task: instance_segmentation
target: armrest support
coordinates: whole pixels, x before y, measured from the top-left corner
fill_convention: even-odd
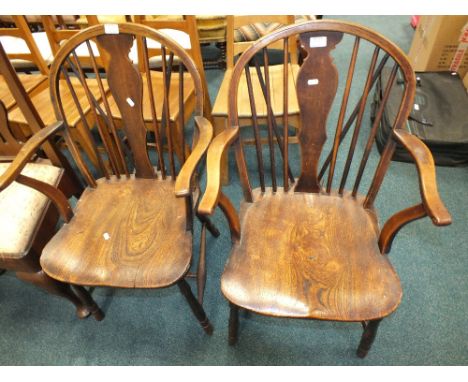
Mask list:
[[[18,153],[13,161],[5,172],[0,177],[0,191],[7,187],[18,177],[25,166],[30,160],[33,155],[42,144],[58,131],[62,129],[64,125],[62,120],[42,129],[31,137],[23,146]]]
[[[198,206],[198,212],[203,215],[211,215],[214,211],[218,203],[221,192],[221,159],[223,154],[234,140],[238,137],[239,131],[238,126],[233,128],[228,128],[215,137],[208,150],[207,159],[207,183],[206,190]]]
[[[426,213],[432,220],[435,225],[439,226],[443,226],[451,224],[451,216],[440,198],[437,188],[435,167],[432,155],[428,148],[421,140],[405,131],[397,128],[393,133],[396,140],[402,144],[407,150],[415,161],[418,170],[421,196],[423,205]]]
[[[196,168],[203,156],[206,152],[213,137],[213,128],[210,122],[205,117],[195,116],[195,124],[198,130],[199,134],[198,140],[192,152],[185,162],[177,177],[175,185],[175,191],[177,197],[186,196],[190,194],[191,190],[191,181]]]

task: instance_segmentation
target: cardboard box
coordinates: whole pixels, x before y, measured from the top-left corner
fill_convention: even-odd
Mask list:
[[[462,79],[468,71],[468,16],[421,16],[420,21],[416,30],[408,56],[412,64],[415,71],[457,71]]]

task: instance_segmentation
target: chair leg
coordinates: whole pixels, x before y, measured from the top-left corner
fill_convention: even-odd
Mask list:
[[[231,303],[230,304],[230,310],[229,325],[228,342],[230,346],[236,345],[238,337],[239,315],[239,308],[235,305]]]
[[[213,332],[213,328],[207,317],[205,312],[203,308],[193,294],[189,285],[185,279],[181,279],[177,284],[181,292],[186,299],[193,313],[199,322],[205,332],[210,336]]]
[[[72,287],[78,297],[84,305],[88,307],[90,311],[92,316],[98,321],[102,321],[106,315],[104,313],[96,303],[87,289],[81,286],[73,285]]]
[[[359,346],[357,350],[357,356],[364,359],[369,351],[375,339],[377,332],[378,327],[382,319],[377,320],[373,320],[368,322],[364,325],[364,330]]]
[[[19,279],[32,284],[45,290],[52,294],[62,297],[70,301],[76,308],[76,313],[79,318],[85,318],[93,313],[91,306],[86,304],[74,293],[69,284],[58,281],[49,277],[45,272],[41,270],[37,272],[17,272],[16,275]]]

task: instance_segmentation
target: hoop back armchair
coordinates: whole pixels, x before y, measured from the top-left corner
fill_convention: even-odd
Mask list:
[[[398,47],[379,34],[356,24],[328,20],[310,22],[283,28],[260,39],[241,56],[232,73],[229,98],[229,127],[212,141],[207,158],[207,187],[197,211],[208,217],[218,205],[228,218],[233,243],[232,250],[221,280],[221,290],[231,305],[229,340],[232,345],[237,341],[238,309],[244,309],[268,316],[355,322],[361,322],[364,330],[357,354],[363,358],[370,348],[381,320],[393,312],[401,302],[402,290],[398,276],[387,255],[397,231],[409,222],[429,215],[436,226],[450,225],[451,218],[437,192],[434,162],[427,147],[403,128],[413,105],[416,78],[408,60]],[[275,117],[269,108],[266,127],[256,122],[256,110],[252,109],[251,127],[256,146],[249,152],[239,128],[239,87],[242,77],[251,78],[251,64],[256,54],[263,54],[265,61],[264,79],[267,105],[272,103],[268,60],[268,47],[281,41],[287,53],[288,40],[296,35],[306,56],[296,78],[291,78],[287,69],[291,62],[284,52],[283,88],[274,90],[283,92],[282,112],[282,127],[273,123]],[[401,142],[413,157],[419,174],[421,202],[395,214],[381,226],[374,205],[397,142]],[[393,83],[397,76],[404,84],[399,112],[393,123],[393,133],[380,157],[372,151],[374,139]],[[234,147],[243,195],[239,215],[221,188],[221,158],[230,146]],[[296,81],[301,127],[298,134],[298,151],[288,143],[288,81]],[[370,95],[382,70],[386,66],[391,67],[391,74],[383,89],[383,97],[372,125],[366,129],[363,122]],[[334,49],[347,51],[348,68],[338,70],[333,60]],[[370,49],[371,59],[364,62],[359,56],[359,49]],[[255,93],[249,85],[246,95],[253,106]],[[267,138],[268,145],[261,145],[262,136]]]

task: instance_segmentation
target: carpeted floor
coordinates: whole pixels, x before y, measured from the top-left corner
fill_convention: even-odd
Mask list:
[[[394,243],[390,257],[401,279],[404,291],[402,303],[396,312],[383,321],[373,348],[365,360],[358,359],[354,354],[361,335],[361,324],[277,319],[251,315],[247,318],[241,315],[240,339],[236,347],[229,347],[226,340],[228,313],[228,304],[220,293],[219,280],[230,249],[228,227],[221,213],[217,212],[214,221],[224,234],[216,240],[208,235],[208,281],[204,307],[215,328],[213,337],[205,336],[176,287],[154,291],[94,289],[93,296],[106,312],[106,319],[100,323],[90,318],[83,321],[76,319],[72,305],[19,281],[10,272],[0,277],[0,365],[461,365],[468,364],[468,168],[437,168],[440,194],[453,215],[453,224],[446,228],[435,228],[428,218],[411,224],[402,229]],[[392,163],[377,202],[381,221],[400,209],[414,204],[420,197],[414,164]],[[328,16],[332,18],[352,20],[378,30],[400,46],[404,51],[408,51],[413,32],[409,25],[409,16],[358,17]],[[237,206],[242,196],[233,162],[231,157],[232,183],[224,189]],[[207,72],[210,95],[214,101],[223,73],[218,70],[211,70]],[[196,228],[194,248],[198,247],[199,226]],[[338,66],[345,65],[337,52],[335,59]],[[368,126],[370,117],[366,114],[363,127]]]

